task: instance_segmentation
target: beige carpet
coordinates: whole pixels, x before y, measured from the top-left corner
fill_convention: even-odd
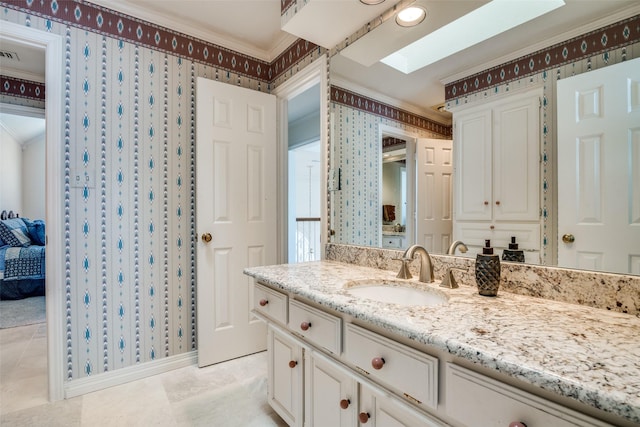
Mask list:
[[[9,328],[45,322],[46,318],[45,313],[45,296],[38,296],[17,300],[4,300],[0,301],[0,329]]]

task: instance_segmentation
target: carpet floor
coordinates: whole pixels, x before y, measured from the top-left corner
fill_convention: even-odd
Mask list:
[[[17,300],[4,300],[0,301],[0,329],[9,328],[45,322],[46,318],[45,313],[45,296],[38,296]]]

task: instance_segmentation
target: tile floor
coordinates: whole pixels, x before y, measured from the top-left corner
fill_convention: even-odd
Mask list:
[[[0,426],[196,426],[219,427],[285,427],[286,425],[269,406],[266,399],[266,353],[260,353],[201,369],[191,366],[74,398],[52,403],[47,400],[46,343],[46,324],[38,324],[0,330]]]

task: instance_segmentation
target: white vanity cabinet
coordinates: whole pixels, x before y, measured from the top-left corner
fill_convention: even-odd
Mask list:
[[[579,412],[484,375],[480,371],[462,367],[446,353],[439,350],[428,351],[410,346],[375,332],[362,323],[355,325],[354,320],[334,311],[313,306],[279,291],[257,283],[254,287],[254,313],[268,322],[268,404],[292,427],[440,427],[445,426],[468,427],[504,427],[516,422],[531,427],[566,427],[570,426],[603,427],[610,425]]]
[[[507,247],[511,236],[516,236],[522,250],[540,250],[540,163],[541,159],[540,138],[540,107],[541,91],[537,89],[454,113],[454,206],[454,239],[463,241],[470,247],[483,247],[485,239],[491,239],[493,247]]]
[[[307,351],[305,357],[305,427],[322,427],[326,426],[345,427],[356,427],[358,410],[358,384],[354,377],[334,361],[317,352]]]
[[[382,238],[382,247],[390,249],[401,249],[405,247],[405,237],[400,235],[396,235],[386,234],[383,233]]]
[[[284,420],[291,427],[303,425],[303,394],[304,360],[303,349],[296,340],[275,328],[271,326],[268,329],[268,340],[267,344],[268,360],[268,403]]]
[[[361,383],[359,386],[360,397],[359,402],[360,402],[358,418],[361,427],[442,427],[447,425],[436,419],[428,416],[416,410],[404,402],[393,395],[370,383]]]
[[[605,427],[610,425],[531,394],[478,373],[448,362],[446,375],[447,391],[447,414],[461,425],[470,427],[479,426],[496,426],[525,425],[529,427]]]

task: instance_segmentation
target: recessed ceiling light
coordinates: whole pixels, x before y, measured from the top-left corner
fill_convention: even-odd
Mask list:
[[[360,2],[366,5],[376,5],[381,3],[385,1],[386,0],[360,0]]]
[[[417,25],[425,19],[426,15],[426,11],[424,8],[416,6],[411,6],[402,10],[397,14],[396,19],[397,24],[404,27],[409,27]]]

